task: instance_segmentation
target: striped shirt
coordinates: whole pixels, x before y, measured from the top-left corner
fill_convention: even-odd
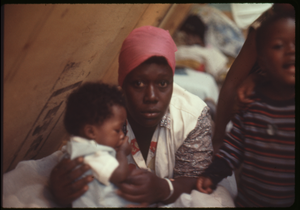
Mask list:
[[[294,203],[295,195],[295,100],[275,101],[262,96],[263,95],[256,94],[255,100],[247,109],[242,111],[234,117],[232,130],[227,135],[224,139],[224,143],[212,164],[206,173],[210,177],[219,170],[219,174],[226,172],[220,172],[221,169],[215,170],[211,168],[220,168],[222,162],[215,160],[220,159],[225,160],[227,164],[222,164],[230,167],[231,170],[238,168],[242,165],[238,195],[236,199],[236,206],[253,207],[285,207],[290,206]]]

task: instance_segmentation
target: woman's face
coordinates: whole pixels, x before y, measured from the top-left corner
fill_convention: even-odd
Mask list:
[[[173,89],[173,73],[171,67],[167,65],[153,63],[147,64],[142,63],[128,74],[125,79],[122,87],[125,95],[127,111],[130,119],[134,120],[137,124],[143,127],[152,128],[157,126],[161,120],[165,113],[167,109],[172,95]]]

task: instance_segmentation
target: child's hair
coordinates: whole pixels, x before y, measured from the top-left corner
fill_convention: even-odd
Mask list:
[[[269,34],[267,30],[269,25],[274,22],[280,19],[287,18],[295,19],[295,13],[296,12],[292,11],[287,12],[284,11],[280,12],[274,13],[266,18],[261,24],[258,28],[256,34],[256,44],[257,52],[260,53],[264,45],[264,38]]]
[[[100,125],[108,118],[112,116],[112,112],[111,108],[113,105],[117,105],[125,107],[125,102],[121,90],[119,90],[117,86],[105,84],[101,82],[86,82],[78,88],[71,93],[68,98],[66,104],[66,110],[64,120],[64,124],[67,132],[73,135],[79,135],[80,130],[83,126],[87,124],[96,125],[96,124]]]

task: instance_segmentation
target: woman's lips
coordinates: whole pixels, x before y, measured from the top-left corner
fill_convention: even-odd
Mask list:
[[[147,118],[157,118],[160,114],[160,112],[156,111],[145,111],[147,112],[142,112],[142,115]]]

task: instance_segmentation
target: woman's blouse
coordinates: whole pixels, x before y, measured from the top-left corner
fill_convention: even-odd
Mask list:
[[[132,147],[131,153],[128,157],[129,166],[133,168],[143,168],[156,173],[156,175],[162,178],[166,177],[170,178],[183,176],[198,177],[211,162],[213,151],[211,139],[211,119],[206,104],[198,97],[185,90],[174,83],[172,98],[168,109],[154,133],[152,138],[146,162],[143,157],[139,148],[133,132],[129,123],[127,123],[127,129],[130,143]]]

